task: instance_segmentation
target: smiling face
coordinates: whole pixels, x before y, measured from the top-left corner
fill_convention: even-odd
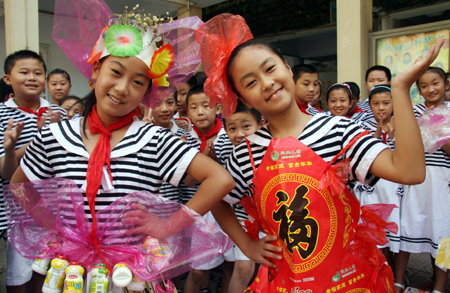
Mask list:
[[[426,102],[426,106],[429,107],[434,106],[438,106],[444,103],[445,94],[445,90],[448,89],[449,85],[446,80],[445,80],[437,73],[432,71],[428,71],[420,77],[418,82],[418,86],[420,93]]]
[[[329,97],[327,103],[327,105],[333,117],[334,116],[345,116],[348,112],[353,103],[350,99],[347,92],[345,90],[341,89],[336,89],[329,92]]]
[[[60,100],[68,95],[70,91],[71,87],[71,85],[65,75],[61,74],[53,74],[49,77],[48,82],[48,87],[49,93],[53,100],[52,103],[57,104],[58,104]]]
[[[151,81],[147,78],[148,66],[137,57],[122,57],[108,56],[103,62],[94,64],[92,79],[95,80],[95,94],[97,101],[97,112],[104,124],[108,124],[119,120],[134,110],[142,100],[148,89]]]
[[[371,92],[369,91],[374,87],[378,85],[385,84],[390,84],[390,82],[387,77],[385,72],[381,70],[374,70],[370,72],[367,78],[367,80],[365,84],[366,86],[367,92]]]
[[[21,59],[17,60],[11,70],[10,74],[6,74],[3,78],[6,84],[11,85],[14,91],[15,98],[18,100],[22,100],[29,101],[37,100],[44,90],[46,77],[43,65],[39,60],[32,58],[25,59]]]
[[[169,128],[170,122],[175,112],[176,108],[176,104],[174,96],[172,95],[167,99],[159,104],[158,106],[153,109],[152,114],[153,117],[155,121],[154,124],[162,127]]]
[[[390,92],[380,92],[382,93],[373,94],[371,98],[370,104],[373,114],[375,118],[378,122],[387,123],[390,121],[393,111],[393,107],[392,98]]]
[[[295,93],[296,99],[300,104],[304,104],[313,101],[316,95],[320,89],[319,81],[317,73],[303,73],[300,77],[295,84]]]
[[[234,60],[230,67],[231,76],[235,87],[240,96],[241,100],[249,107],[253,107],[268,117],[272,114],[280,114],[292,104],[295,91],[295,85],[292,77],[293,75],[290,67],[275,54],[265,47],[259,46],[251,46],[241,50]]]
[[[68,120],[78,113],[81,112],[82,107],[82,103],[77,103],[78,100],[74,99],[68,99],[61,104],[61,107],[66,111],[66,115]]]
[[[226,119],[225,128],[227,134],[233,146],[235,146],[242,141],[248,136],[255,133],[262,125],[256,121],[255,117],[249,112],[240,112],[232,114],[229,118]]]
[[[210,99],[203,92],[198,94],[194,94],[189,96],[188,113],[191,119],[193,124],[198,128],[201,133],[205,135],[214,127],[215,123],[216,114],[220,114],[220,107],[216,106],[212,108],[209,107]]]

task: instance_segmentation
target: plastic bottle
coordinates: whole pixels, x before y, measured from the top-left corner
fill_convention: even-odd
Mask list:
[[[51,258],[47,258],[49,259],[35,259],[32,265],[31,266],[32,270],[39,274],[43,275],[47,275],[48,271],[50,268],[50,264]]]
[[[160,270],[166,266],[173,257],[173,254],[168,245],[163,242],[161,242],[157,239],[150,236],[144,238],[144,248],[145,252],[149,254],[148,259],[151,269]]]
[[[138,278],[137,276],[133,275],[133,278],[129,285],[127,287],[128,290],[131,291],[136,291],[141,292],[145,290],[146,286],[145,287],[145,282]]]
[[[59,293],[62,291],[65,277],[65,270],[69,264],[67,257],[60,255],[56,255],[58,256],[51,261],[51,267],[48,272],[42,289],[42,293]]]
[[[83,278],[84,270],[80,263],[76,262],[71,262],[65,271],[66,275],[66,277],[64,283],[64,293],[81,293],[83,292],[84,282]]]
[[[105,264],[95,264],[93,269],[90,272],[90,278],[89,293],[109,292],[109,278],[108,278],[110,273],[108,269]]]
[[[112,282],[118,287],[123,288],[128,286],[131,282],[133,278],[133,275],[131,271],[127,266],[126,264],[122,263],[117,263],[114,267],[112,277]]]

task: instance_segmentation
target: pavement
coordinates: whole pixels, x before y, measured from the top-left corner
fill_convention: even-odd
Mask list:
[[[407,268],[406,274],[409,281],[409,286],[419,289],[425,289],[424,285],[431,282],[433,270],[429,253],[422,253],[420,254],[411,254]],[[210,289],[212,293],[220,293],[223,291],[221,290],[222,272],[220,265],[218,268],[212,270],[210,280]],[[446,292],[450,293],[450,278],[447,279],[447,280],[445,293]]]

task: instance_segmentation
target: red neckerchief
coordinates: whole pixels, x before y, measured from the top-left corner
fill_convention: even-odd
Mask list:
[[[111,131],[113,131],[124,127],[132,122],[134,116],[140,116],[141,112],[140,108],[138,107],[120,120],[109,125],[105,128],[97,112],[97,105],[94,105],[87,118],[89,123],[89,129],[91,134],[102,133],[90,156],[86,176],[87,182],[86,193],[92,218],[92,223],[91,240],[105,263],[110,270],[109,264],[106,261],[96,239],[96,234],[97,222],[95,212],[95,198],[100,186],[103,172],[103,167],[106,162],[111,182],[113,180],[110,169],[110,154],[111,156],[110,143]]]
[[[48,109],[48,107],[42,107],[34,111],[28,108],[20,107],[16,108],[19,109],[25,112],[36,115],[37,117],[37,123],[39,123],[42,118],[42,116]]]
[[[387,144],[387,137],[388,133],[383,131],[382,130],[383,143],[386,144]]]
[[[197,134],[201,140],[200,151],[201,152],[203,152],[206,147],[206,140],[211,137],[219,133],[222,128],[223,125],[221,120],[217,118],[215,118],[215,124],[213,128],[204,136],[203,135],[195,125],[193,127],[194,130]]]
[[[351,118],[354,114],[362,112],[366,112],[364,111],[358,106],[356,106],[354,110],[350,113],[347,115],[346,114],[347,118]]]
[[[302,105],[296,100],[295,100],[301,112],[302,112],[307,115],[309,115],[309,113],[307,111],[308,107],[308,103]]]

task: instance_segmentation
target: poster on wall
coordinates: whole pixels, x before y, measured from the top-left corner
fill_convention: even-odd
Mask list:
[[[444,36],[446,40],[438,56],[432,65],[438,67],[442,68],[445,72],[449,72],[449,29],[442,29],[433,31],[408,35],[386,38],[376,39],[376,64],[388,67],[391,71],[393,77],[413,64],[418,57],[423,57],[427,55],[431,46],[435,43],[439,36]],[[421,97],[415,84],[414,84],[410,91],[411,98],[414,104],[420,103],[424,101],[422,97]]]

